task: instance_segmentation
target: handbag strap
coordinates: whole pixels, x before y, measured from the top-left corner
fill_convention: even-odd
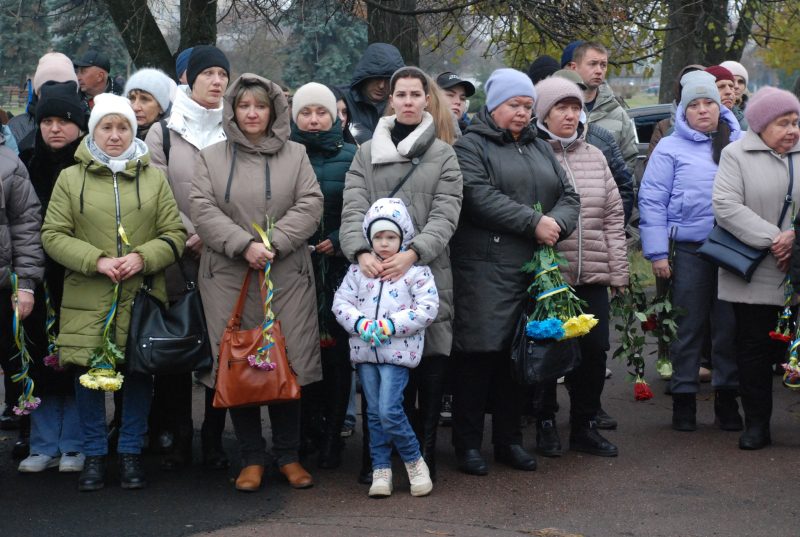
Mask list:
[[[252,269],[248,268],[246,272],[238,298],[227,324],[227,328],[237,330],[241,327],[241,319],[249,288]],[[266,300],[266,290],[264,284],[264,277],[263,272],[259,271],[259,285],[262,301]]]
[[[175,243],[170,238],[166,237],[159,237],[159,239],[167,243],[170,247],[173,253],[176,263],[177,263],[185,285],[186,290],[193,290],[196,286],[196,282],[192,281],[187,272],[185,266],[182,261],[181,257],[178,253]]]
[[[420,162],[420,158],[415,157],[411,160],[412,166],[406,174],[400,181],[397,185],[391,192],[388,197],[392,199],[395,195],[402,187],[409,178],[414,171],[416,167]]]
[[[779,220],[777,225],[780,231],[784,219],[789,207],[793,201],[792,195],[794,178],[793,156],[791,153],[789,156],[789,184],[788,188],[787,193],[784,199],[784,202]]]

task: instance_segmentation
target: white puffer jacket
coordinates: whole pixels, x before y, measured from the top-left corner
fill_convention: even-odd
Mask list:
[[[341,326],[350,334],[351,363],[387,363],[412,368],[419,364],[424,346],[424,330],[435,320],[439,307],[439,298],[432,273],[427,266],[412,266],[398,282],[382,281],[378,278],[365,277],[357,264],[352,264],[335,295],[332,310]],[[401,249],[405,249],[414,235],[414,229],[408,212],[402,199],[379,199],[372,205],[365,218],[363,228],[365,236],[369,237],[368,231],[371,224],[380,219],[387,219],[397,224],[402,231]],[[372,347],[359,337],[355,324],[362,318],[392,320],[396,333],[378,347]]]

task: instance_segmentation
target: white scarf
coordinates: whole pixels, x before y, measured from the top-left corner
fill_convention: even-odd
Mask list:
[[[86,136],[85,142],[88,149],[93,158],[110,169],[115,174],[125,170],[128,162],[140,158],[148,152],[148,148],[140,139],[134,138],[130,146],[119,156],[113,157],[104,152],[95,142],[90,136]]]
[[[222,103],[218,109],[208,109],[195,102],[189,95],[191,91],[188,87],[180,86],[176,92],[167,127],[175,132],[199,150],[203,149],[208,146],[227,139],[222,126],[223,112]]]
[[[561,142],[562,148],[568,148],[578,137],[578,133],[577,128],[573,135],[567,138],[561,137],[554,134],[537,118],[536,124],[537,128],[547,133],[551,139]]]

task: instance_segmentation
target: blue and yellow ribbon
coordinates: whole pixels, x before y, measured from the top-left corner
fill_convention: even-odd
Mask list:
[[[269,351],[275,344],[272,334],[275,318],[271,307],[274,294],[273,284],[270,278],[271,270],[271,263],[268,259],[263,270],[264,279],[262,283],[262,289],[266,288],[265,297],[263,307],[264,315],[264,319],[261,325],[262,339],[262,344],[257,350],[257,354],[254,358],[252,365],[259,368],[269,370],[274,368],[269,356]],[[274,226],[274,222],[267,218],[267,228],[266,232],[258,223],[253,223],[252,226],[261,239],[263,243],[268,250],[272,250],[272,245],[270,239]]]
[[[35,384],[29,374],[32,359],[26,345],[26,335],[20,319],[19,308],[19,281],[16,273],[9,271],[12,289],[13,312],[12,329],[15,345],[18,351],[14,358],[20,358],[20,371],[10,377],[13,382],[22,384],[21,394],[18,399],[18,404],[13,409],[16,415],[25,415],[36,409],[41,402],[39,398],[33,396]]]

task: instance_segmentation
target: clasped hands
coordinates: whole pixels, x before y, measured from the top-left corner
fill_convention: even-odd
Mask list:
[[[126,280],[143,270],[144,264],[143,260],[140,254],[134,252],[125,256],[116,258],[102,257],[98,259],[96,264],[97,272],[106,276],[115,283]]]
[[[360,269],[365,276],[369,278],[379,278],[383,281],[390,281],[395,282],[401,279],[411,267],[419,258],[414,250],[407,250],[396,253],[382,261],[374,254],[370,252],[364,252],[358,255],[357,259]]]
[[[375,320],[362,317],[356,322],[356,327],[359,337],[364,341],[370,344],[371,347],[379,347],[394,334],[394,326],[392,321],[388,319],[383,319]]]

